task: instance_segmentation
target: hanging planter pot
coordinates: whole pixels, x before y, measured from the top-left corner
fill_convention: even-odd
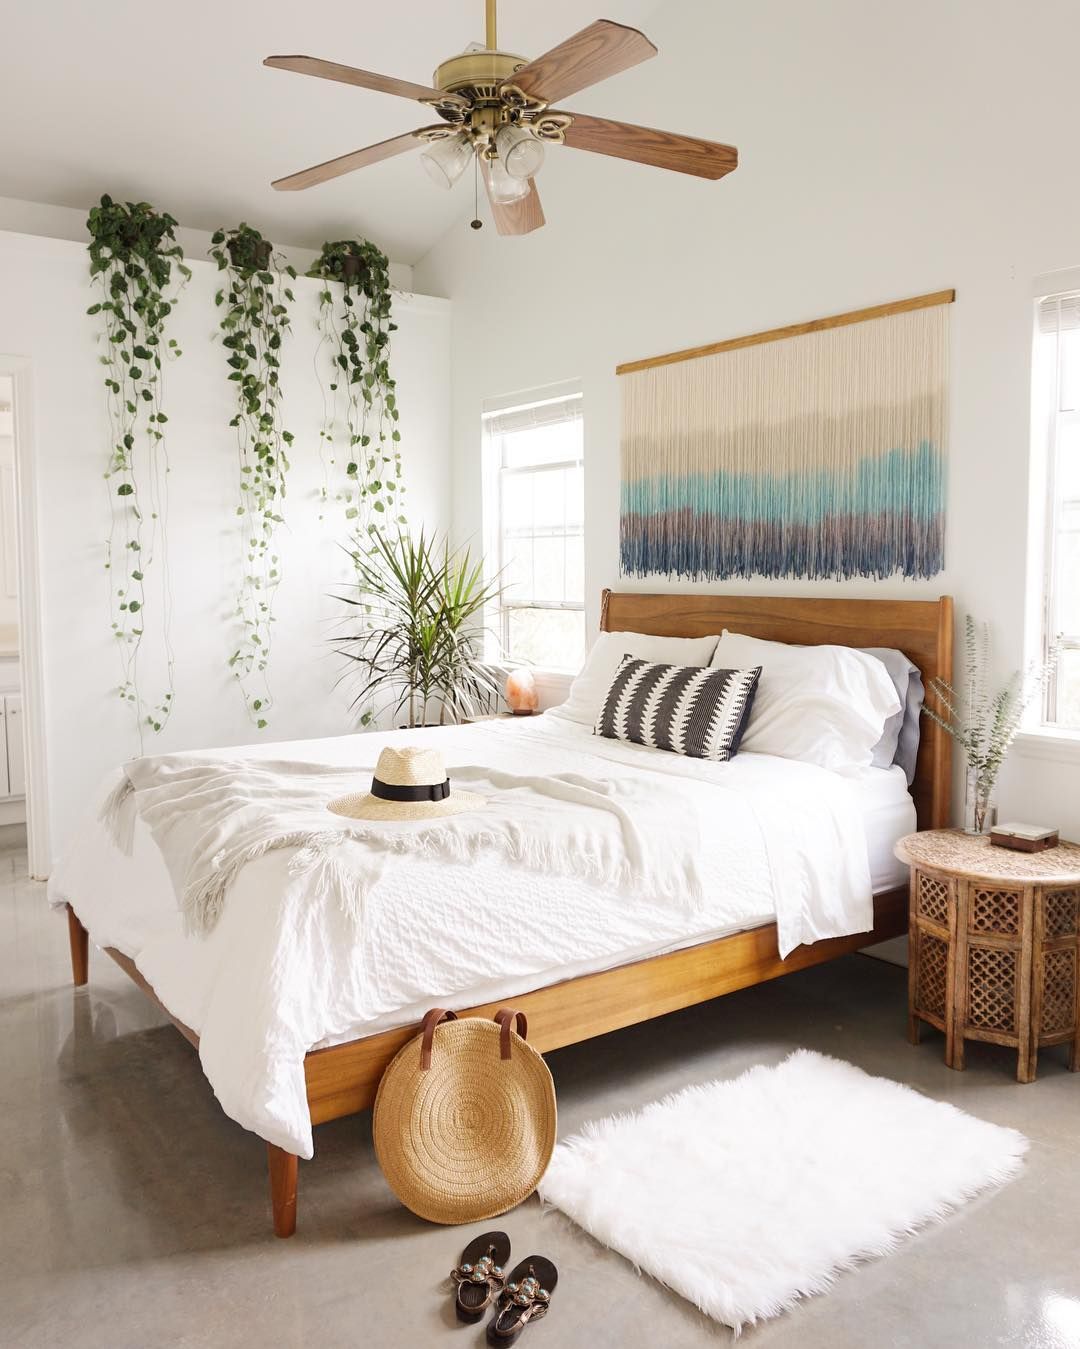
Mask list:
[[[370,241],[356,239],[326,242],[307,275],[321,280],[319,323],[329,357],[324,386],[326,416],[320,435],[324,471],[323,502],[335,501],[342,506],[349,533],[346,549],[354,556],[368,548],[371,525],[404,524],[400,503],[403,487],[395,384],[389,369],[389,337],[396,327],[391,318],[392,298],[387,257]]]
[[[272,255],[272,242],[263,237],[259,231],[243,223],[228,233],[217,231],[213,243],[219,248],[223,240],[216,235],[224,235],[224,248],[228,254],[229,262],[234,271],[245,277],[257,272],[270,270]]]
[[[288,308],[295,300],[288,282],[296,277],[294,269],[272,253],[272,244],[257,230],[243,223],[233,229],[219,229],[212,235],[210,254],[223,274],[223,284],[216,296],[228,380],[236,398],[235,413],[228,424],[236,431],[239,462],[239,500],[236,511],[240,538],[240,577],[229,666],[256,730],[266,729],[273,704],[268,673],[273,641],[273,604],[281,576],[281,561],[276,540],[278,529],[283,523],[290,449],[294,437],[282,425],[281,351],[290,326]]]
[[[352,253],[345,253],[341,259],[342,278],[348,283],[354,283],[360,280],[366,271],[366,265],[363,259]]]
[[[118,203],[105,194],[88,215],[90,275],[101,296],[86,312],[101,317],[110,445],[104,475],[111,501],[105,563],[110,579],[110,630],[121,659],[121,678],[117,693],[134,714],[141,753],[143,732],[161,732],[172,714],[174,660],[167,605],[154,605],[167,569],[168,538],[165,528],[169,473],[164,441],[168,418],[161,405],[163,360],[181,355],[175,338],[167,337],[168,322],[181,288],[191,275],[174,234],[176,219],[144,202]],[[164,676],[157,696],[146,698],[138,679],[140,651],[151,645]]]
[[[263,239],[253,240],[238,237],[229,239],[226,245],[233,268],[239,272],[267,271],[270,265],[272,249],[271,241]]]

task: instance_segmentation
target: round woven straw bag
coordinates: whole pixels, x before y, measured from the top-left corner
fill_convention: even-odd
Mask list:
[[[399,1051],[382,1076],[374,1105],[373,1132],[377,1158],[391,1188],[404,1205],[422,1218],[447,1225],[491,1218],[516,1206],[535,1190],[549,1163],[556,1137],[556,1102],[552,1077],[543,1059],[526,1041],[527,1023],[524,1013],[502,1008],[493,1020],[476,1017],[458,1019],[453,1013],[434,1008],[425,1017],[421,1032]]]

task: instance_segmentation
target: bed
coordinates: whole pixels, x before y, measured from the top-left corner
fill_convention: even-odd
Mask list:
[[[295,1231],[299,1158],[311,1154],[310,1127],[370,1107],[384,1066],[415,1032],[424,1009],[436,1002],[485,1016],[509,1002],[529,1014],[531,1040],[541,1052],[574,1043],[815,964],[902,933],[906,929],[907,879],[892,859],[892,845],[903,832],[945,825],[949,817],[950,769],[948,736],[926,724],[911,789],[898,770],[869,769],[857,793],[875,893],[864,927],[797,946],[782,959],[778,918],[751,873],[691,920],[660,908],[626,904],[619,922],[609,922],[556,878],[515,875],[513,887],[502,886],[511,931],[528,911],[580,912],[561,947],[540,956],[496,942],[488,949],[453,931],[442,965],[400,973],[392,956],[408,942],[406,893],[386,907],[353,999],[331,1004],[307,1023],[287,1007],[278,1020],[289,1032],[279,1059],[263,1066],[261,1095],[231,1099],[225,1084],[244,1076],[245,1055],[261,1055],[267,1038],[259,1023],[245,1029],[244,1007],[269,995],[257,981],[263,966],[281,966],[281,948],[261,955],[254,944],[268,925],[266,899],[284,881],[271,858],[250,864],[237,881],[228,920],[210,942],[181,938],[167,878],[148,838],[122,858],[92,821],[51,887],[52,902],[66,906],[75,985],[86,984],[91,936],[199,1049],[204,1069],[227,1112],[267,1141],[274,1229],[282,1237]],[[603,592],[601,630],[696,638],[729,628],[752,637],[809,645],[879,646],[903,649],[926,678],[951,676],[952,609],[950,600],[918,601],[838,600]],[[424,732],[449,758],[507,748],[555,760],[593,752],[587,738],[540,717],[533,726],[506,721]],[[759,790],[791,779],[790,769],[752,754],[736,756],[737,783]],[[223,987],[220,973],[231,946],[251,953],[242,966],[252,986]],[[298,747],[329,762],[351,762],[357,737]],[[499,888],[489,859],[471,868],[468,882],[482,902]],[[408,886],[437,896],[441,878],[413,867]],[[630,745],[616,751],[625,758],[660,753]]]

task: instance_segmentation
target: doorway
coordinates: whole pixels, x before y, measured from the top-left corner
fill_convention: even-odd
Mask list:
[[[16,846],[25,833],[29,874],[36,879],[47,879],[51,865],[48,828],[42,663],[42,635],[36,514],[36,478],[32,441],[30,364],[27,358],[0,356],[0,845]]]

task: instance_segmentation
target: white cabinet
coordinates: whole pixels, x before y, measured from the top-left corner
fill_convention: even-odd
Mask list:
[[[3,624],[8,625],[17,622],[17,611],[15,602],[17,594],[17,516],[15,482],[14,442],[10,435],[0,433],[0,612]]]
[[[25,796],[25,776],[21,695],[17,693],[0,693],[0,799]]]
[[[6,748],[6,768],[8,788],[8,794],[14,796],[24,796],[26,788],[25,777],[23,721],[21,698],[21,694],[7,694],[3,700]]]
[[[9,770],[8,765],[8,745],[7,724],[6,715],[0,718],[0,799],[11,795]],[[0,700],[0,707],[2,707],[2,700]]]

